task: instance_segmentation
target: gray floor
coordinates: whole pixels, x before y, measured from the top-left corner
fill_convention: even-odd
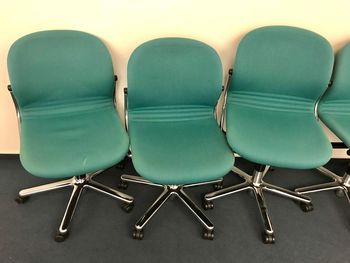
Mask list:
[[[261,242],[261,233],[262,229],[260,217],[254,198],[248,193],[241,193],[218,200],[214,203],[215,209],[206,213],[216,225],[214,242],[201,239],[202,227],[178,199],[170,200],[152,220],[146,228],[144,240],[138,241],[131,238],[132,226],[141,215],[160,193],[161,189],[139,185],[130,185],[126,192],[135,197],[136,203],[133,211],[128,215],[119,208],[120,203],[116,200],[89,190],[83,193],[70,229],[71,235],[64,243],[56,243],[52,237],[59,224],[70,194],[70,189],[63,189],[31,197],[27,203],[19,205],[13,201],[19,189],[47,183],[47,180],[34,177],[23,170],[17,156],[1,155],[0,163],[0,262],[169,262],[346,262],[350,262],[350,207],[345,198],[337,198],[333,192],[326,192],[312,195],[315,211],[304,214],[294,202],[266,193],[266,197],[276,236],[276,245],[266,245]],[[314,170],[299,170],[275,169],[264,180],[289,188],[328,181]],[[113,187],[117,184],[122,171],[112,168],[95,178],[99,181]],[[189,195],[200,204],[202,193],[212,191],[212,186],[203,186],[188,190]],[[344,172],[347,162],[343,160],[334,160],[327,166],[339,173]],[[254,166],[243,160],[237,159],[236,164],[249,173]],[[237,176],[230,174],[225,177],[225,186],[240,182]],[[132,166],[129,162],[124,172],[134,173]]]

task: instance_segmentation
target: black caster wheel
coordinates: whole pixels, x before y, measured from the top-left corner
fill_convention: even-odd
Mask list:
[[[120,189],[124,189],[124,190],[128,188],[128,183],[125,181],[121,180],[119,184],[116,186]]]
[[[137,229],[135,228],[132,235],[133,239],[142,240],[144,236],[143,231],[143,229]]]
[[[29,196],[23,196],[25,197],[19,196],[18,195],[15,199],[15,200],[18,204],[22,204],[26,202],[27,200],[28,202]]]
[[[336,196],[339,197],[344,197],[344,195],[345,195],[343,190],[341,189],[336,189],[335,192]]]
[[[275,172],[275,168],[270,166],[269,171],[273,172],[274,170]]]
[[[68,229],[67,231],[63,233],[59,231],[58,230],[55,236],[54,239],[56,242],[63,242],[67,237],[68,239],[69,234]]]
[[[313,210],[313,204],[311,203],[306,203],[300,202],[300,208],[301,208],[303,212],[309,212]]]
[[[134,206],[134,203],[123,203],[121,206],[121,207],[125,212],[130,213],[132,210]]]
[[[213,240],[214,238],[214,230],[211,230],[205,229],[203,233],[203,238],[207,240]]]
[[[203,206],[205,211],[206,210],[210,210],[214,208],[213,202],[212,201],[208,201],[204,199]]]
[[[263,243],[268,244],[273,244],[275,243],[275,239],[274,234],[268,234],[264,232],[263,233],[262,237],[263,239]]]
[[[214,190],[218,190],[223,189],[223,182],[222,181],[213,185]]]

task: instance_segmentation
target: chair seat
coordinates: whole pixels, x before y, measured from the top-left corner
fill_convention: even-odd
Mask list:
[[[134,166],[137,172],[143,177],[155,183],[166,185],[179,185],[203,182],[217,179],[225,175],[232,169],[234,162],[234,157],[222,133],[213,117],[202,117],[196,120],[164,120],[160,121],[144,120],[134,120],[129,117],[129,128],[133,161]]]
[[[55,113],[49,117],[39,117],[32,114],[23,116],[21,126],[21,153],[20,157],[24,168],[34,175],[49,178],[60,178],[81,175],[110,167],[123,159],[128,150],[128,137],[118,117],[113,105],[108,105],[110,106],[71,113]]]
[[[314,116],[312,109],[308,111],[304,110],[296,111],[257,108],[238,104],[228,103],[227,107],[231,109],[227,111],[227,138],[228,142],[234,151],[246,159],[256,163],[270,165],[278,167],[301,169],[309,169],[318,167],[323,165],[330,159],[332,151],[331,145],[322,129]]]
[[[347,147],[350,147],[350,115],[345,113],[320,112],[319,115],[322,121],[326,124],[328,128],[336,134],[338,138],[342,140]]]

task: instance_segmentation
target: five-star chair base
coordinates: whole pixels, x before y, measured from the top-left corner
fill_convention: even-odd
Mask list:
[[[121,182],[118,187],[126,189],[128,185],[127,182],[131,182],[136,183],[149,185],[163,188],[163,192],[148,209],[145,213],[137,222],[134,227],[133,238],[136,239],[142,240],[144,236],[144,228],[149,221],[156,213],[161,207],[171,196],[175,196],[179,198],[189,209],[196,217],[204,227],[203,238],[210,240],[214,239],[214,227],[213,223],[209,220],[201,210],[191,199],[185,192],[184,189],[187,188],[207,184],[214,184],[214,187],[220,188],[222,184],[222,178],[212,181],[200,183],[191,184],[183,185],[165,185],[153,183],[143,178],[138,176],[128,175],[121,175]]]
[[[133,197],[125,194],[92,180],[94,176],[102,172],[103,171],[97,171],[97,172],[79,176],[75,176],[69,179],[64,180],[48,184],[30,188],[21,190],[18,197],[16,199],[16,203],[23,203],[28,200],[31,195],[53,190],[70,186],[73,187],[72,193],[65,211],[63,218],[55,236],[55,241],[60,242],[64,241],[68,237],[69,233],[68,228],[81,194],[84,188],[89,188],[97,191],[125,202],[125,205],[121,207],[128,212],[130,211],[133,206]]]
[[[262,180],[268,170],[270,166],[261,165],[257,165],[252,176],[235,167],[231,170],[237,174],[245,180],[245,182],[232,186],[210,193],[206,194],[204,198],[204,205],[205,209],[212,209],[213,205],[212,201],[219,198],[246,190],[250,190],[254,193],[260,212],[264,227],[263,238],[263,242],[267,244],[271,244],[275,242],[274,230],[273,230],[271,222],[263,193],[263,191],[267,191],[285,197],[290,198],[296,201],[308,204],[312,202],[310,198],[294,192],[290,190],[273,185],[267,183]]]

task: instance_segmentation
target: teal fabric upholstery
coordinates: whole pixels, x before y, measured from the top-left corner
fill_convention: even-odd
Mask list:
[[[333,53],[330,44],[322,37],[312,32],[298,28],[283,26],[270,26],[254,30],[247,34],[240,42],[236,56],[231,84],[229,88],[227,101],[226,124],[228,142],[233,150],[245,158],[256,163],[288,168],[298,168],[302,169],[319,167],[327,162],[331,156],[331,145],[315,117],[314,112],[315,103],[325,90],[331,76],[333,61]]]
[[[349,148],[350,146],[350,73],[350,43],[348,43],[337,55],[336,59],[332,86],[327,91],[320,101],[318,108],[318,112],[321,119]]]
[[[173,184],[178,185],[202,182],[216,179],[228,173],[233,166],[234,158],[228,145],[214,118],[214,108],[219,97],[221,89],[222,73],[221,62],[216,52],[204,43],[190,39],[178,38],[162,38],[147,42],[138,47],[133,53],[128,64],[128,123],[133,163],[138,173],[150,181],[161,184]]]
[[[119,162],[127,153],[129,141],[127,135],[114,107],[114,90],[115,86],[113,68],[110,55],[104,44],[96,37],[85,32],[62,30],[53,30],[34,33],[21,38],[12,45],[8,57],[8,67],[13,93],[18,105],[21,116],[20,135],[20,157],[24,168],[34,175],[42,177],[53,178],[69,177],[107,168]]]

